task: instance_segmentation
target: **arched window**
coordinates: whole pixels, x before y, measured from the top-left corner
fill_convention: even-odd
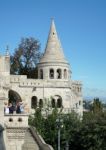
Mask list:
[[[62,100],[63,99],[59,98],[57,100],[57,108],[61,108],[62,106]]]
[[[17,103],[17,102],[21,101],[20,102],[22,101],[21,97],[18,92],[17,92],[13,90],[9,90],[8,94],[9,102],[10,103],[12,103],[14,107]]]
[[[67,79],[67,71],[68,70],[64,69],[64,79]]]
[[[43,79],[43,69],[40,69],[40,79]]]
[[[52,99],[51,103],[53,108],[55,108],[56,104],[55,103],[55,99]]]
[[[76,108],[78,108],[78,103],[74,104],[76,105]]]
[[[41,98],[39,101],[39,107],[42,108],[43,106],[43,100]]]
[[[81,101],[79,101],[79,105],[81,105]]]
[[[54,79],[54,70],[52,69],[50,69],[49,75],[50,79]]]
[[[57,69],[57,79],[61,79],[62,77],[61,69]]]
[[[35,96],[33,96],[31,100],[31,108],[36,108],[37,106],[37,97]]]

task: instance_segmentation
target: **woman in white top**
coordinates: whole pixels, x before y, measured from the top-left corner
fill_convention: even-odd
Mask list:
[[[5,103],[4,112],[5,114],[9,114],[9,107],[7,103]]]

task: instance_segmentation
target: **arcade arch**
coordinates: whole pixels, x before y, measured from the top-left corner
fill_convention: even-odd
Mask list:
[[[36,96],[32,96],[31,101],[31,108],[33,109],[37,107],[37,101],[38,101]]]
[[[55,108],[53,107],[61,108],[63,106],[62,103],[62,97],[58,95],[56,95],[52,98],[51,103],[52,107]]]
[[[21,97],[18,92],[17,92],[13,90],[9,90],[8,94],[9,102],[9,103],[13,103],[11,104],[16,105],[18,101],[19,102],[20,101],[21,102],[22,101]]]

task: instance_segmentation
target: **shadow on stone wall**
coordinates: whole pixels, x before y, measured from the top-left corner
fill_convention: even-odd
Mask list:
[[[0,125],[0,150],[6,150],[4,140],[3,134],[4,128],[3,129],[2,125]]]

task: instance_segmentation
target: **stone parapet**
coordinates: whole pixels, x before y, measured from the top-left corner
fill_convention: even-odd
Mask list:
[[[28,127],[28,114],[18,114],[20,115],[16,114],[10,115],[11,114],[7,115],[4,115],[4,120],[6,128],[7,127]]]

